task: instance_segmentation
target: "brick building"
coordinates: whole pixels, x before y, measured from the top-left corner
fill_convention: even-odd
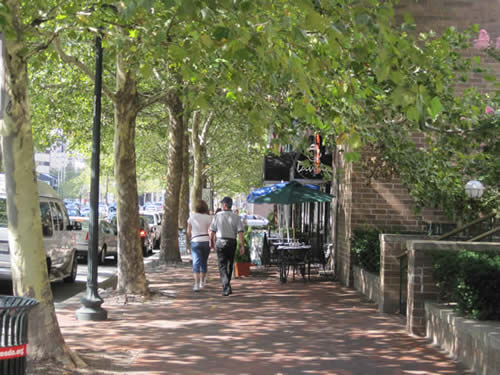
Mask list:
[[[417,215],[413,208],[413,202],[405,186],[396,178],[383,179],[371,178],[357,165],[347,164],[339,157],[336,165],[342,170],[339,182],[338,201],[336,220],[336,250],[337,272],[342,284],[352,286],[352,272],[350,239],[354,228],[369,225],[392,232],[415,232],[425,233],[430,225],[439,224],[444,226],[450,222],[439,210],[425,209]],[[415,19],[418,31],[431,30],[440,32],[453,25],[460,30],[478,24],[481,29],[487,30],[493,43],[500,37],[500,0],[422,0],[418,1],[402,0],[396,9],[398,15],[408,11]],[[477,49],[463,52],[469,56],[476,55],[481,56],[482,65],[497,75],[497,83],[500,78],[500,63]],[[463,84],[457,85],[458,92],[471,85],[478,87],[483,92],[492,91],[492,85],[478,75],[472,74],[469,81]]]

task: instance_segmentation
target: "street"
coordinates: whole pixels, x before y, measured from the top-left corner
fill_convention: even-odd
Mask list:
[[[56,304],[60,303],[85,290],[87,281],[88,267],[87,263],[83,263],[79,262],[78,269],[77,280],[73,283],[64,283],[62,281],[51,283],[54,301]],[[116,261],[110,256],[106,261],[106,265],[98,265],[98,283],[101,283],[108,279],[117,272]],[[12,295],[12,286],[11,282],[5,281],[0,281],[0,294],[5,295]]]

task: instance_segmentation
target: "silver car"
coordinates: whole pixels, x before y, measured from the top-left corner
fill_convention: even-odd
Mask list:
[[[112,256],[117,260],[117,234],[111,223],[104,219],[99,219],[98,242],[98,256],[99,264],[104,264],[107,256]],[[76,240],[76,248],[78,257],[86,259],[88,258],[88,250],[90,233],[89,232],[89,217],[72,217],[71,219],[75,222],[81,223],[81,231],[75,232],[77,233]]]

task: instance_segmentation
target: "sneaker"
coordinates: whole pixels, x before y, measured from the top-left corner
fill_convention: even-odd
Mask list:
[[[195,283],[193,289],[193,291],[197,292],[200,291],[200,287],[198,283]]]
[[[204,287],[206,283],[204,281],[200,281],[199,286],[200,289],[204,288]]]

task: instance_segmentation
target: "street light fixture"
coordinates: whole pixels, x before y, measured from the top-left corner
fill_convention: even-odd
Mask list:
[[[468,198],[475,199],[480,198],[482,195],[485,189],[483,185],[480,181],[475,180],[471,180],[466,183],[465,188],[465,192]]]

